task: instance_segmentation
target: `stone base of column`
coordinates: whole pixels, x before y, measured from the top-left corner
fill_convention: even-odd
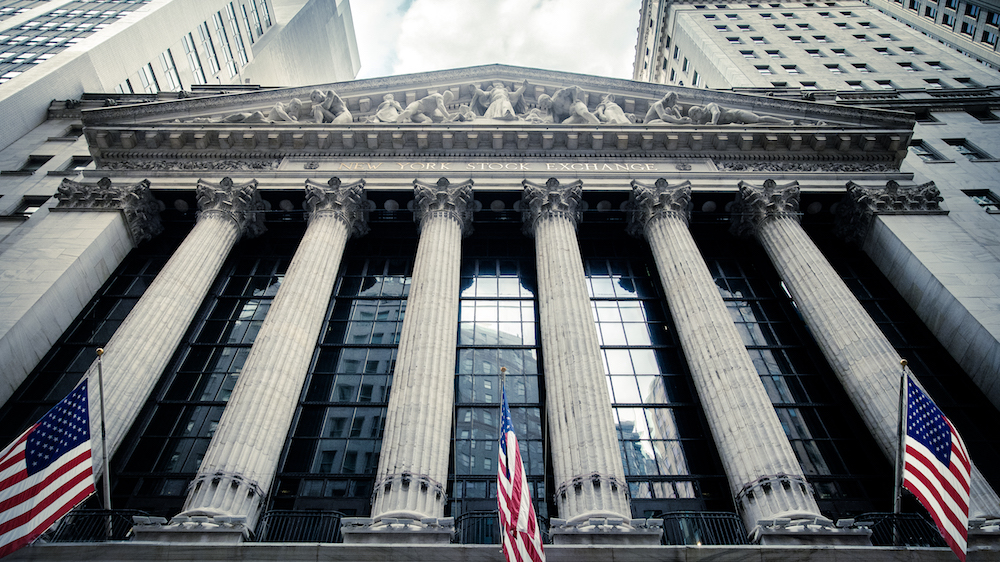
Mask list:
[[[970,519],[968,535],[968,543],[969,549],[980,548],[991,550],[1000,550],[1000,519]]]
[[[769,546],[778,545],[792,546],[801,545],[872,546],[871,537],[872,533],[870,529],[864,528],[843,528],[833,525],[831,521],[815,519],[803,520],[785,519],[761,520],[751,534],[751,543]]]
[[[134,541],[153,542],[216,544],[237,544],[249,539],[250,532],[242,518],[195,516],[189,517],[177,516],[167,523],[165,519],[155,517],[143,518],[135,518],[135,523],[132,529]]]
[[[340,524],[344,543],[358,544],[449,544],[455,531],[454,518],[425,518],[419,519],[384,517],[373,518],[344,518]]]
[[[550,519],[549,534],[554,545],[579,545],[583,544],[606,545],[660,545],[663,536],[662,519],[628,519],[605,517],[593,517],[581,520],[568,522],[564,520],[555,518]]]

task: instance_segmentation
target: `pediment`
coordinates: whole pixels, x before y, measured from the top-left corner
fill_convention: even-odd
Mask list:
[[[230,150],[268,151],[283,156],[391,150],[397,153],[459,150],[526,151],[576,150],[673,153],[715,151],[770,152],[788,150],[839,151],[841,157],[896,162],[912,134],[913,118],[904,113],[722,91],[680,87],[502,65],[490,65],[313,86],[208,95],[83,110],[88,141],[97,160],[150,156],[171,157],[163,151],[210,151],[215,158]]]

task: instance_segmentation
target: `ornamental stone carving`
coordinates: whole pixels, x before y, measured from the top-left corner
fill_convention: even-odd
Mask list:
[[[257,180],[242,184],[234,184],[231,178],[226,177],[218,184],[212,184],[199,179],[197,186],[196,195],[199,208],[198,221],[209,214],[220,214],[233,220],[243,235],[254,237],[263,233],[266,229],[263,216],[264,204],[257,190]]]
[[[836,233],[848,242],[862,243],[867,234],[876,214],[947,214],[941,209],[940,202],[944,200],[934,182],[910,186],[902,186],[894,180],[889,180],[884,188],[863,186],[852,181],[847,183],[847,192],[837,208]]]
[[[68,209],[117,209],[122,211],[135,243],[149,239],[163,231],[159,214],[161,205],[151,194],[149,181],[145,179],[136,184],[114,186],[109,178],[103,177],[96,184],[80,183],[65,178],[60,185],[56,196],[59,201],[57,208]]]
[[[582,219],[581,203],[582,199],[582,181],[578,180],[569,184],[563,185],[555,178],[549,178],[544,185],[534,183],[527,180],[521,181],[524,188],[521,202],[523,229],[526,235],[534,237],[535,225],[539,220],[556,216],[568,218],[575,227]]]
[[[453,185],[445,178],[440,178],[434,185],[417,180],[413,181],[415,198],[414,205],[414,220],[421,229],[425,218],[432,216],[446,216],[458,222],[461,226],[463,236],[471,235],[473,207],[472,180]]]
[[[633,188],[626,210],[629,218],[628,233],[633,236],[641,237],[647,224],[654,219],[662,217],[676,217],[687,223],[690,217],[692,205],[691,200],[691,185],[689,181],[670,187],[664,178],[658,178],[653,186],[645,185],[633,180],[631,184]]]
[[[333,177],[325,185],[306,179],[306,199],[304,205],[310,221],[319,214],[330,214],[335,216],[344,223],[356,238],[368,233],[367,218],[368,203],[364,191],[365,183],[364,179],[344,185],[339,178]]]
[[[791,218],[797,222],[801,219],[799,211],[799,186],[797,181],[778,186],[774,180],[769,179],[764,182],[763,186],[755,186],[743,181],[739,182],[739,195],[732,215],[731,231],[735,236],[753,236],[765,221],[777,218]]]

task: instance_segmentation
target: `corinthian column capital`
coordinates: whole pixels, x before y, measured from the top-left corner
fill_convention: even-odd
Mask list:
[[[947,214],[939,205],[943,199],[934,182],[909,186],[902,186],[894,180],[889,180],[884,187],[866,187],[851,181],[847,183],[847,190],[837,209],[836,226],[836,233],[848,242],[860,243],[866,237],[875,215],[895,214]]]
[[[198,217],[199,222],[205,217],[215,214],[219,214],[232,219],[240,230],[241,234],[252,237],[262,234],[265,230],[263,213],[264,204],[257,190],[257,181],[253,180],[243,184],[234,184],[231,178],[226,177],[218,184],[212,184],[199,179],[196,194],[199,208]]]
[[[556,178],[549,178],[544,185],[534,183],[527,180],[521,181],[524,188],[521,204],[522,219],[524,224],[524,233],[534,237],[535,227],[539,220],[552,217],[560,217],[568,219],[575,228],[582,219],[581,203],[582,199],[582,181],[578,180],[562,186]]]
[[[325,185],[306,179],[306,194],[305,207],[310,221],[315,217],[321,214],[328,214],[332,215],[345,224],[353,236],[362,236],[368,232],[367,217],[368,202],[364,192],[365,183],[364,179],[348,184],[343,184],[339,178],[333,177]]]
[[[445,216],[454,220],[460,224],[463,236],[467,236],[471,231],[473,209],[472,180],[452,185],[448,179],[441,178],[434,184],[430,184],[417,180],[413,181],[415,198],[414,205],[414,219],[420,229],[424,228],[425,218],[436,216]]]
[[[103,177],[95,184],[76,182],[65,178],[58,188],[56,196],[59,201],[57,208],[62,209],[89,210],[122,210],[134,243],[138,243],[159,234],[163,229],[159,216],[160,204],[151,194],[149,181],[145,179],[136,184],[120,185],[113,185],[109,178]]]
[[[687,223],[690,217],[691,207],[691,185],[689,181],[670,187],[664,178],[658,178],[653,186],[645,185],[633,180],[631,184],[633,188],[627,207],[627,211],[629,223],[628,230],[629,234],[639,237],[643,235],[647,224],[655,219],[666,217],[675,217]]]
[[[780,218],[790,218],[798,222],[800,218],[799,209],[799,186],[797,180],[783,185],[777,185],[774,180],[767,179],[762,186],[755,186],[743,181],[739,182],[739,197],[733,211],[731,229],[734,234],[740,236],[752,236],[756,234],[761,225],[768,221]]]

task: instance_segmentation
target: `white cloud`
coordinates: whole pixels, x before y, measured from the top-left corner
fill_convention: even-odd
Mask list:
[[[392,7],[400,5],[400,0],[356,0],[352,6],[362,60],[362,77],[418,72],[495,63],[626,78],[631,76],[641,0],[413,0],[404,14]]]

